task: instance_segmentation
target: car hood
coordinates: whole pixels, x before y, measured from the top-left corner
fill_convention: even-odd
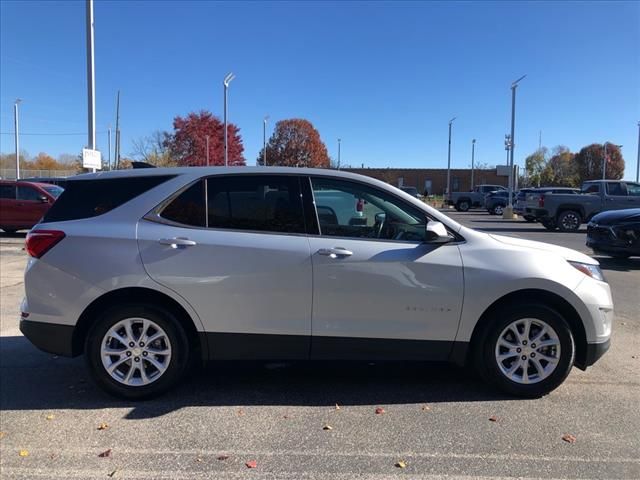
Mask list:
[[[599,262],[585,254],[582,253],[575,250],[550,244],[546,243],[505,236],[491,234],[490,237],[499,242],[508,245],[528,249],[547,252],[556,254],[568,261],[580,262],[589,264],[598,265]]]
[[[593,217],[592,222],[601,225],[610,225],[622,223],[635,223],[640,222],[640,208],[636,208],[632,209],[628,209],[603,212]]]

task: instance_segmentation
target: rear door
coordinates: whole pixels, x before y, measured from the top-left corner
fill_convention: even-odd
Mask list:
[[[26,228],[30,228],[34,225],[39,222],[50,206],[49,201],[46,195],[34,186],[25,184],[17,183],[17,197],[16,208],[17,224]],[[44,197],[47,201],[43,200]]]
[[[633,182],[626,182],[627,198],[627,206],[623,208],[640,208],[640,184]]]
[[[8,182],[6,183],[0,183],[0,227],[5,227],[9,228],[15,226],[16,216],[16,183]]]
[[[215,359],[308,358],[311,328],[312,272],[309,243],[307,239],[298,177],[277,175],[228,175],[201,179],[170,200],[165,206],[139,222],[138,235],[141,257],[148,274],[157,282],[171,289],[188,301],[197,312],[205,326],[210,355]]]
[[[626,186],[624,182],[607,182],[605,191],[604,200],[603,211],[610,210],[615,210],[627,208],[631,208],[628,195]]]

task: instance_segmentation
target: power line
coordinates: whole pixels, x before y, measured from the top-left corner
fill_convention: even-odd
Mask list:
[[[24,133],[20,132],[20,136],[76,136],[87,135],[87,132],[81,133]],[[0,132],[0,135],[14,135],[16,132]],[[100,131],[95,133],[104,134],[109,131]]]

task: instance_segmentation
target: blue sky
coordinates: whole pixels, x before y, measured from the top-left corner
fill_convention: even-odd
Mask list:
[[[640,2],[390,2],[279,2],[227,3],[176,1],[95,1],[97,117],[98,147],[107,155],[107,125],[114,124],[116,90],[121,89],[122,154],[131,152],[131,140],[158,130],[169,130],[174,116],[205,108],[222,117],[222,77],[231,70],[238,76],[231,84],[229,118],[241,128],[247,162],[252,165],[262,144],[262,117],[267,114],[274,120],[295,117],[307,118],[315,124],[333,157],[337,156],[337,138],[342,138],[342,162],[353,166],[446,167],[448,120],[455,115],[451,166],[469,166],[472,137],[477,139],[476,160],[492,164],[504,163],[504,135],[510,127],[510,82],[527,73],[517,92],[516,162],[537,148],[539,130],[545,146],[563,144],[574,150],[592,142],[610,141],[622,145],[627,165],[626,178],[634,178],[640,109]],[[86,133],[85,2],[2,1],[0,9],[0,132],[13,132],[13,99],[21,97],[21,131],[25,133]],[[23,136],[20,144],[33,155],[42,150],[54,155],[79,152],[86,142],[84,135]],[[12,135],[0,135],[2,153],[14,150]]]

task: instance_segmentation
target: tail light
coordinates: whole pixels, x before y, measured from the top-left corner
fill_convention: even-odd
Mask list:
[[[545,203],[545,197],[544,195],[540,195],[538,204],[540,208],[543,208]]]
[[[27,252],[31,257],[40,258],[64,238],[66,234],[62,231],[54,230],[35,230],[29,232],[26,238],[25,246]]]

